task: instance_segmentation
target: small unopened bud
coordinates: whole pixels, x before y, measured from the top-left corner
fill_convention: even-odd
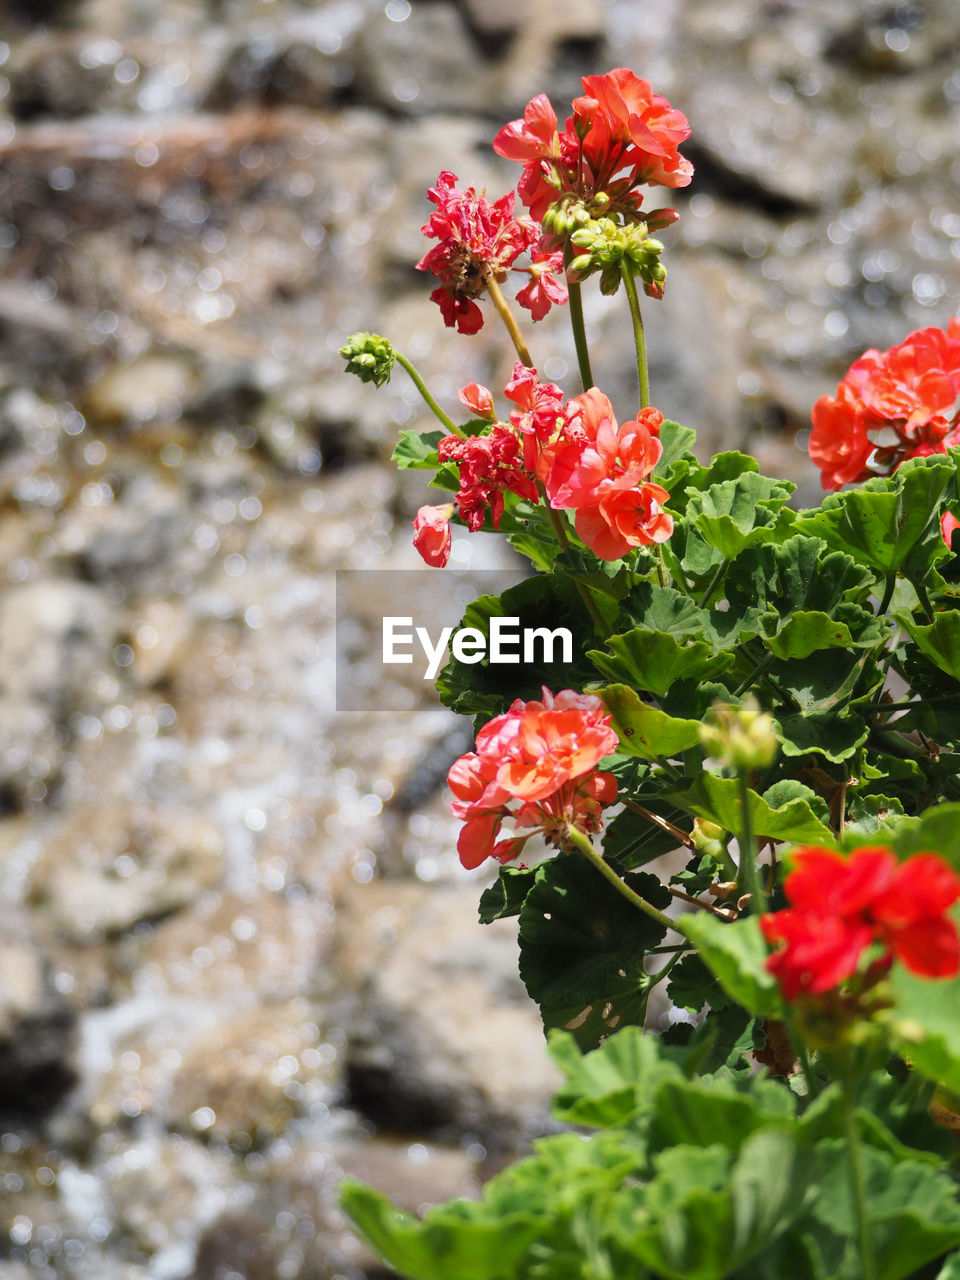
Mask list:
[[[347,362],[346,371],[354,374],[365,382],[374,382],[378,388],[390,380],[395,358],[394,350],[388,340],[378,335],[359,332],[352,335],[340,350],[340,354]]]
[[[772,715],[762,712],[757,700],[751,696],[738,706],[718,700],[713,703],[707,718],[700,726],[700,740],[707,752],[723,765],[740,770],[762,768],[772,763],[779,751]]]
[[[583,279],[592,269],[594,265],[592,256],[589,252],[574,258],[567,269],[567,275],[570,280],[576,283]]]
[[[699,853],[718,858],[722,855],[725,848],[725,843],[722,837],[726,834],[723,828],[716,824],[698,817],[694,821],[691,837],[694,847]]]

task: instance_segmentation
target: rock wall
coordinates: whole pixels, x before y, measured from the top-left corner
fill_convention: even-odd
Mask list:
[[[402,378],[378,393],[342,376],[336,350],[349,330],[371,327],[396,339],[447,401],[467,379],[501,385],[513,363],[492,323],[471,340],[444,331],[418,272],[426,188],[444,166],[493,193],[517,178],[488,148],[493,132],[542,89],[561,107],[585,73],[629,64],[689,115],[695,182],[675,197],[682,221],[667,234],[668,296],[646,306],[655,403],[700,431],[703,449],[743,446],[817,495],[803,447],[810,405],[866,346],[892,344],[913,327],[945,323],[959,297],[960,16],[951,0],[908,3],[502,0],[303,0],[20,0],[4,5],[0,59],[0,1233],[0,1280],[301,1280],[377,1273],[335,1209],[335,1182],[343,1168],[369,1177],[413,1207],[463,1190],[543,1127],[553,1078],[540,1046],[539,1023],[516,978],[512,935],[475,924],[477,877],[460,875],[439,780],[466,742],[462,729],[413,685],[403,714],[338,717],[332,680],[335,568],[416,568],[407,523],[423,494],[385,464],[400,426],[429,424]],[[622,301],[587,294],[598,379],[625,413],[634,396]],[[531,331],[533,355],[561,383],[575,362],[562,315]],[[480,537],[463,544],[474,565],[507,563]]]

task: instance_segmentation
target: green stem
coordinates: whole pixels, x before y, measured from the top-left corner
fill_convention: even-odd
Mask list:
[[[521,362],[528,368],[533,368],[533,362],[516,321],[496,280],[491,275],[486,284],[487,291],[495,308],[502,319]]]
[[[426,404],[449,433],[462,438],[464,434],[460,428],[444,412],[430,393],[418,372],[409,360],[400,351],[395,351],[395,359],[404,369],[413,382]]]
[[[649,382],[644,328],[635,281],[625,259],[621,264],[621,274],[624,284],[633,325],[636,355],[640,402],[640,408],[647,408],[650,404]]]
[[[567,839],[583,854],[620,894],[664,928],[682,933],[675,922],[636,893],[622,880],[597,851],[587,836],[576,827],[568,823],[566,830]]]
[[[537,487],[559,545],[564,550],[569,548],[570,542],[560,512],[552,507],[543,483],[537,479]],[[605,638],[609,635],[609,629],[588,587],[580,580],[574,579],[577,588],[598,633]]]
[[[737,688],[734,693],[735,698],[739,696],[766,671],[767,667],[772,663],[774,654],[768,650],[759,660],[753,669]]]
[[[766,903],[758,872],[756,860],[756,852],[749,807],[749,799],[746,772],[742,770],[738,774],[739,791],[741,806],[741,832],[739,837],[740,851],[740,871],[745,874],[746,888],[750,895],[750,906],[753,914],[760,915],[766,911]]]
[[[934,621],[934,611],[927,592],[922,580],[918,579],[911,582],[930,623]]]
[[[883,596],[881,600],[878,612],[878,616],[884,614],[889,606],[892,597],[896,582],[896,573],[891,573],[887,577]]]
[[[852,1059],[848,1061],[843,1080],[844,1112],[844,1126],[847,1150],[848,1171],[856,1221],[862,1276],[862,1280],[876,1280],[876,1272],[869,1233],[864,1182],[860,1154],[860,1145],[855,1112],[856,1098]]]
[[[709,600],[725,573],[730,563],[725,557],[717,566],[706,588],[701,601],[701,606],[704,608],[708,607]]]
[[[581,382],[583,392],[595,385],[591,368],[584,321],[580,283],[571,282],[568,277],[567,282],[569,311]],[[564,265],[568,268],[574,257],[572,247],[568,240],[564,247]]]

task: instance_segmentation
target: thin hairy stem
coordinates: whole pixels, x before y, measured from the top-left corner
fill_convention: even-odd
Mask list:
[[[640,407],[645,408],[650,405],[649,379],[644,328],[635,281],[627,262],[623,261],[621,265],[621,273],[627,297],[634,334],[639,391]]]
[[[491,274],[486,283],[487,291],[506,328],[521,362],[528,368],[533,368],[533,362],[518,325],[497,282]]]
[[[584,321],[580,283],[571,281],[568,276],[567,281],[569,311],[581,382],[583,391],[590,389],[594,384],[590,361]],[[564,263],[567,268],[573,259],[572,247],[568,240],[564,249]]]
[[[413,382],[428,407],[449,433],[462,438],[464,434],[460,428],[440,407],[428,390],[423,380],[411,362],[399,351],[394,351],[396,360],[404,369]]]
[[[597,851],[587,836],[572,824],[567,824],[566,837],[594,866],[622,896],[664,928],[680,933],[681,931],[673,920],[641,897],[622,880]]]

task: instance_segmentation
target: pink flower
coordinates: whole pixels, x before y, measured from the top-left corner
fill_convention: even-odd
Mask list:
[[[476,383],[471,383],[459,389],[457,398],[479,418],[484,418],[494,422],[496,416],[491,392],[485,387]]]
[[[554,509],[574,509],[577,534],[601,559],[618,559],[632,548],[668,540],[673,531],[673,519],[661,506],[670,496],[663,487],[643,479],[657,464],[663,449],[657,437],[663,416],[654,408],[641,410],[639,417],[618,427],[609,399],[595,387],[572,400],[568,408],[578,408],[579,416],[572,416],[555,441],[542,451],[539,471]]]
[[[557,384],[540,382],[535,368],[530,368],[517,361],[514,366],[513,374],[503,394],[517,406],[510,414],[510,420],[523,439],[525,469],[533,474],[537,473],[540,448],[554,437],[567,416],[567,408],[563,393]]]
[[[950,512],[945,512],[942,517],[941,522],[941,528],[943,539],[947,546],[952,548],[953,540],[953,535],[960,527],[960,520]]]
[[[474,868],[490,855],[506,862],[516,857],[526,841],[538,830],[555,842],[563,843],[568,822],[587,832],[600,829],[602,807],[615,801],[617,788],[615,777],[595,771],[600,759],[614,750],[619,742],[599,697],[565,690],[555,696],[544,687],[541,702],[516,700],[506,713],[491,720],[477,735],[476,752],[462,756],[451,768],[447,779],[454,796],[450,811],[465,821],[457,844],[463,866]],[[503,821],[511,816],[526,835],[497,842]]]
[[[440,279],[441,285],[430,297],[439,304],[447,327],[456,326],[461,333],[476,333],[483,324],[482,313],[474,300],[483,294],[490,279],[502,280],[514,260],[538,241],[539,232],[529,217],[515,217],[515,195],[511,191],[493,203],[470,187],[464,192],[455,190],[456,174],[442,170],[428,196],[438,207],[422,228],[423,234],[439,241],[417,264],[417,269],[430,271]]]
[[[444,568],[448,562],[451,548],[452,535],[449,521],[453,511],[453,503],[437,506],[424,506],[420,508],[413,522],[414,534],[413,544],[425,562],[432,567]]]
[[[531,266],[526,269],[531,275],[530,283],[519,291],[516,296],[521,306],[529,310],[534,321],[542,320],[553,305],[564,305],[568,300],[568,292],[563,273],[563,250],[550,253],[534,250],[531,256]]]
[[[832,397],[824,396],[817,401],[812,412],[813,429],[808,446],[811,458],[821,470],[823,487],[829,489],[876,475],[889,475],[907,458],[945,453],[948,446],[960,443],[960,318],[953,317],[945,330],[933,327],[913,332],[901,343],[882,353],[872,348],[852,365]]]

